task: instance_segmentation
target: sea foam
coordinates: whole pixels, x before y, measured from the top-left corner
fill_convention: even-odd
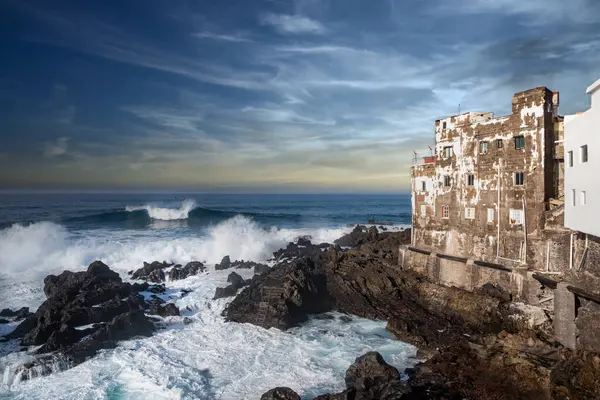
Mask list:
[[[152,205],[134,206],[127,206],[125,211],[131,212],[133,211],[146,210],[150,218],[158,220],[180,220],[187,219],[190,211],[196,208],[196,201],[186,198],[178,208],[166,208]]]

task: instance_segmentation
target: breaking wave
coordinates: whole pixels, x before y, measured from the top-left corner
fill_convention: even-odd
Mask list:
[[[129,212],[143,210],[145,210],[150,218],[158,220],[178,220],[187,219],[190,212],[196,208],[196,202],[193,200],[187,199],[182,202],[180,207],[174,209],[172,208],[166,208],[149,205],[139,206],[137,207],[127,206],[125,211]]]

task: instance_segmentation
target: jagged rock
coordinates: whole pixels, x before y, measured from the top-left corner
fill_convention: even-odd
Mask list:
[[[184,317],[183,322],[186,325],[188,325],[194,322],[193,321],[192,319],[188,317]]]
[[[231,261],[229,255],[228,255],[224,257],[223,257],[222,261],[219,263],[215,265],[215,270],[220,270],[227,269],[231,267]]]
[[[148,292],[157,294],[161,294],[166,292],[166,287],[162,284],[158,284],[160,285],[153,285],[149,286],[146,290]]]
[[[312,257],[317,256],[324,250],[330,247],[330,244],[324,243],[317,245],[312,244],[309,240],[300,238],[297,243],[289,243],[285,249],[281,249],[273,253],[274,259],[276,260],[291,259],[301,257]]]
[[[181,280],[193,275],[197,275],[198,273],[202,272],[206,269],[203,263],[195,261],[191,261],[183,267],[179,266],[175,266],[169,273],[169,277],[171,281]]]
[[[301,400],[300,396],[295,392],[291,389],[286,387],[280,387],[269,390],[261,396],[261,400]]]
[[[155,303],[150,306],[149,313],[152,314],[158,315],[162,317],[173,316],[180,316],[180,312],[176,305],[172,303],[169,303],[163,306]]]
[[[376,242],[378,235],[378,231],[376,227],[368,228],[362,225],[357,225],[352,232],[334,241],[334,244],[345,247],[357,247],[368,242]]]
[[[332,309],[333,303],[327,293],[325,274],[319,272],[312,260],[300,259],[272,269],[267,273],[255,276],[249,286],[234,299],[225,310],[223,314],[228,321],[249,322],[267,328],[273,327],[281,329],[286,329],[306,320],[311,313],[321,313]]]
[[[160,283],[165,281],[165,275],[163,270],[162,269],[158,269],[151,272],[150,272],[146,278],[149,281],[153,283]]]
[[[0,317],[5,317],[14,318],[14,320],[20,320],[26,318],[33,314],[30,312],[28,307],[23,307],[20,309],[15,311],[9,310],[11,309],[6,308],[1,311],[0,312]]]
[[[151,333],[155,326],[143,315],[147,305],[139,291],[148,288],[148,284],[134,285],[123,283],[119,275],[99,260],[89,265],[87,271],[74,273],[66,270],[58,276],[50,275],[44,280],[44,288],[47,298],[34,314],[25,318],[7,338],[21,338],[21,346],[41,345],[34,353],[39,354],[51,352],[68,356],[69,365],[75,365],[93,355],[98,349],[114,347],[117,340],[123,340],[139,334],[147,335]],[[29,377],[49,370],[44,365],[44,356],[22,371]],[[24,315],[29,311],[23,308],[17,314]],[[171,307],[161,307],[167,310],[172,313]]]
[[[254,267],[254,273],[257,274],[262,274],[267,272],[271,269],[268,265],[262,264],[256,264]]]
[[[160,271],[173,265],[171,263],[155,261],[151,263],[144,262],[143,267],[137,270],[131,275],[131,279],[148,279],[151,273],[155,271]],[[154,274],[153,277],[160,277],[160,274]],[[164,280],[164,272],[163,274],[163,282]]]
[[[5,324],[10,322],[9,320],[3,319],[0,318],[0,324]]]
[[[232,272],[228,275],[227,282],[230,283],[235,286],[241,287],[245,284],[245,280],[238,274],[236,272]]]
[[[397,369],[386,363],[380,353],[372,351],[356,359],[354,363],[350,366],[346,372],[345,379],[346,388],[354,388],[358,390],[362,390],[365,389],[373,378],[383,378],[387,381],[400,380],[400,374]]]

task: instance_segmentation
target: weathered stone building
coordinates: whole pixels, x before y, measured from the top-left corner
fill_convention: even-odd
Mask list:
[[[445,118],[435,121],[435,156],[425,158],[423,163],[412,166],[413,220],[413,246],[462,257],[470,257],[512,265],[525,264],[542,266],[544,257],[540,257],[540,245],[549,215],[551,200],[562,196],[562,154],[559,136],[562,132],[562,119],[558,114],[558,94],[543,87],[516,93],[512,99],[512,114],[502,117],[494,117],[492,113],[470,112]]]

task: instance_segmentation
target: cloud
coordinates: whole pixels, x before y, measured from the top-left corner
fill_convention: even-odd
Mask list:
[[[322,34],[326,33],[325,27],[319,22],[305,16],[267,13],[260,16],[260,22],[264,25],[272,26],[278,31],[283,34],[300,34],[304,33],[317,34]]]
[[[49,158],[54,158],[63,156],[67,155],[69,148],[69,143],[70,137],[60,137],[54,142],[50,142],[45,144],[43,151],[43,156]]]
[[[209,39],[218,41],[231,42],[247,43],[252,42],[252,40],[240,34],[218,34],[210,32],[200,32],[192,34],[192,36],[199,39]]]

